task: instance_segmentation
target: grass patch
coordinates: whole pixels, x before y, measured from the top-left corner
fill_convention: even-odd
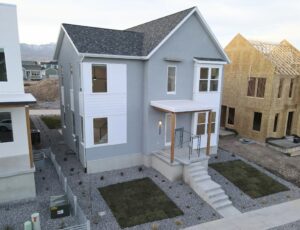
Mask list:
[[[270,177],[251,166],[240,160],[234,160],[236,161],[231,161],[219,163],[210,164],[210,167],[217,171],[230,181],[242,191],[248,195],[252,198],[257,198],[261,197],[280,192],[289,190],[287,187],[276,181]]]
[[[166,195],[150,178],[144,178],[127,182],[115,184],[98,189],[104,199],[112,211],[120,226],[124,228],[133,226],[158,220],[175,217],[184,214]]]
[[[61,128],[61,121],[60,116],[52,115],[54,116],[41,116],[42,121],[46,124],[49,129],[57,129]]]

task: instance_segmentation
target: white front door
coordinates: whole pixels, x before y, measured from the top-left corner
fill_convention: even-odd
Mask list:
[[[165,118],[165,146],[170,146],[171,144],[171,115],[170,113],[166,113]]]

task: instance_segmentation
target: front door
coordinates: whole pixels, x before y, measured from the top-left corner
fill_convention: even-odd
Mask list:
[[[169,113],[168,112],[165,116],[165,146],[167,146],[171,145],[171,114]]]
[[[225,127],[226,123],[226,116],[227,106],[222,105],[221,110],[221,127]]]
[[[288,115],[287,124],[286,131],[286,135],[288,136],[292,135],[292,130],[293,116],[293,112],[289,112]]]

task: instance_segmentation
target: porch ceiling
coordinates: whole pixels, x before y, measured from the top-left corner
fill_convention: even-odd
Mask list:
[[[178,113],[188,112],[192,112],[209,111],[213,109],[211,108],[203,106],[200,102],[199,102],[191,100],[161,100],[157,101],[152,101],[151,100],[150,105],[157,109],[167,112]]]

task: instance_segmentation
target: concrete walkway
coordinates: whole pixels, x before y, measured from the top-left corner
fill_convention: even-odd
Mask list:
[[[244,213],[239,215],[218,220],[186,228],[186,230],[216,230],[220,229],[225,230],[251,230],[255,229],[259,230],[268,229],[283,225],[300,220],[300,199],[291,201],[272,206],[257,210]]]
[[[45,115],[60,115],[60,110],[56,109],[32,109],[29,111],[30,115],[38,115],[36,116]]]

